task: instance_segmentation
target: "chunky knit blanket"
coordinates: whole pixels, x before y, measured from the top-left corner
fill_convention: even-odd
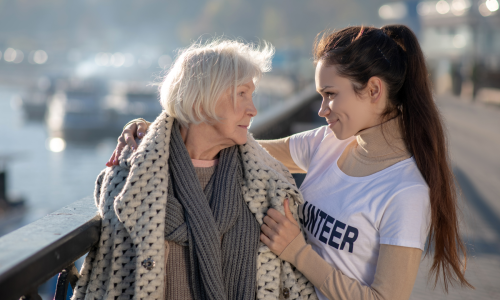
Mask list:
[[[94,197],[102,220],[100,241],[90,251],[84,262],[72,299],[108,299],[112,300],[131,299],[165,299],[165,246],[164,242],[165,212],[167,202],[169,142],[174,119],[163,112],[151,126],[135,152],[126,147],[121,155],[119,166],[104,169],[97,178]],[[249,135],[247,143],[239,147],[243,162],[243,170],[244,182],[242,188],[243,198],[258,222],[262,224],[265,213],[272,207],[283,213],[283,200],[289,197],[293,215],[297,220],[297,205],[303,203],[303,199],[297,188],[291,175],[283,165],[272,157]],[[313,286],[302,274],[288,263],[279,259],[267,246],[259,242],[257,258],[256,299],[317,299]]]

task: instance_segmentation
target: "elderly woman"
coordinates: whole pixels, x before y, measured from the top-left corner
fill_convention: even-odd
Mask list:
[[[273,47],[268,45],[262,48],[233,41],[219,40],[204,45],[195,44],[181,52],[161,85],[161,103],[164,110],[149,128],[136,150],[125,147],[115,166],[103,170],[98,177],[95,190],[95,200],[102,220],[100,241],[89,253],[83,266],[73,299],[316,299],[313,286],[288,263],[280,260],[269,248],[259,241],[260,229],[265,212],[271,207],[283,212],[283,201],[288,198],[295,218],[296,206],[304,201],[287,169],[267,153],[248,133],[249,121],[258,113],[252,101],[252,94],[262,74],[270,69]]]

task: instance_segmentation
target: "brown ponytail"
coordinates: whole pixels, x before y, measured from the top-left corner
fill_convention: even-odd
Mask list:
[[[442,274],[445,291],[448,291],[448,285],[458,281],[462,286],[473,287],[464,276],[466,265],[466,249],[460,236],[459,229],[457,197],[453,174],[451,170],[446,145],[446,140],[440,115],[433,99],[424,57],[415,34],[405,25],[391,25],[380,28],[353,26],[328,34],[318,35],[314,47],[314,55],[315,63],[321,60],[331,65],[336,65],[340,75],[350,79],[353,83],[354,90],[358,92],[364,88],[371,77],[376,76],[384,80],[388,88],[388,106],[383,117],[395,116],[401,118],[401,129],[405,137],[405,141],[410,152],[414,157],[417,165],[429,188],[431,211],[431,222],[426,255],[434,249],[434,260],[429,274],[435,276],[435,286]]]

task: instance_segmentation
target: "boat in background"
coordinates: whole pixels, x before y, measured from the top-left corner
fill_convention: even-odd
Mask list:
[[[43,121],[46,113],[47,107],[48,102],[50,97],[48,93],[36,90],[31,90],[27,94],[20,96],[20,106],[24,113],[26,118],[33,121]]]
[[[106,109],[112,112],[112,116],[110,120],[115,127],[121,132],[124,125],[133,119],[139,118],[143,118],[149,121],[154,121],[161,112],[163,110],[159,100],[158,88],[143,82],[121,82],[115,81],[110,83],[110,91],[105,100]]]
[[[95,140],[103,137],[118,134],[109,127],[111,112],[106,107],[103,100],[107,90],[105,82],[97,80],[80,80],[74,79],[72,80],[58,82],[58,86],[49,103],[46,119],[47,128],[51,137],[58,137],[65,140],[82,141]]]
[[[124,125],[131,120],[140,117],[152,121],[161,113],[162,108],[159,102],[157,88],[142,82],[121,82],[113,81],[109,83],[97,80],[77,80],[73,79],[59,83],[57,88],[50,101],[47,112],[46,121],[49,132],[51,138],[61,138],[67,141],[86,141],[97,140],[107,137],[117,137],[121,132]]]
[[[42,121],[44,120],[50,98],[54,92],[54,83],[53,85],[54,78],[43,76],[38,79],[35,84],[29,86],[26,91],[20,93],[13,96],[11,100],[11,105],[16,109],[22,110],[25,118],[30,121]]]

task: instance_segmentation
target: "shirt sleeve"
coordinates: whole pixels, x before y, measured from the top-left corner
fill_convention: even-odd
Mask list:
[[[290,146],[290,153],[295,164],[303,170],[308,171],[310,164],[314,154],[326,135],[327,135],[329,130],[327,126],[323,126],[316,129],[311,130],[295,134],[290,137],[289,148]]]
[[[395,195],[387,206],[382,216],[379,229],[380,235],[380,244],[384,244],[407,247],[417,248],[424,250],[426,240],[429,228],[430,220],[430,208],[429,191],[427,186],[418,185],[406,188]]]
[[[352,299],[369,300],[392,299],[409,299],[413,288],[418,271],[422,252],[420,249],[387,245],[381,245],[376,269],[374,281],[371,286],[367,286],[354,279],[347,276],[340,271],[329,264],[305,242],[303,235],[299,234],[284,250],[279,257],[291,263],[328,299]]]

